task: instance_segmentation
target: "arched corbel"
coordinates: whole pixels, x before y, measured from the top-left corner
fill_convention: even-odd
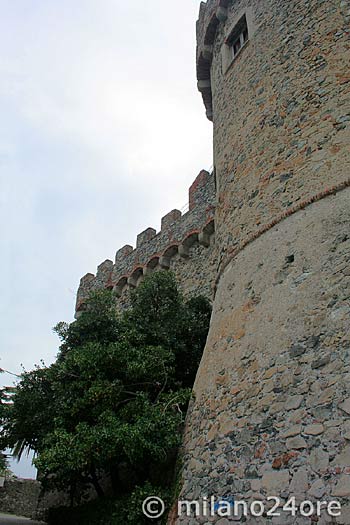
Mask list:
[[[161,256],[159,259],[159,264],[162,269],[169,269],[170,267],[170,258],[165,256]]]
[[[166,248],[162,255],[167,258],[171,258],[175,256],[178,252],[178,244],[172,244]]]
[[[143,277],[143,267],[139,267],[135,268],[127,280],[128,285],[133,288],[137,287],[140,283],[140,281]]]
[[[223,23],[227,20],[228,16],[228,12],[227,8],[220,6],[216,8],[216,16],[218,20],[222,23]]]
[[[200,232],[198,236],[198,240],[199,244],[205,247],[209,247],[210,245],[210,235],[207,233],[203,231],[204,232]]]
[[[124,288],[127,283],[128,277],[126,276],[122,276],[118,281],[116,285],[115,285],[113,289],[113,293],[118,297],[121,297],[122,293]]]
[[[214,218],[211,218],[206,224],[203,229],[204,230],[202,231],[210,236],[215,233],[215,225]]]
[[[189,258],[189,247],[183,244],[180,245],[178,250],[180,257],[185,258]]]

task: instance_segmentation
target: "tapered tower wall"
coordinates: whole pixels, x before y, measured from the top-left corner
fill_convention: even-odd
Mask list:
[[[278,496],[283,504],[293,495],[298,500],[338,499],[343,508],[341,517],[332,518],[334,523],[350,523],[350,271],[350,148],[349,1],[213,0],[201,4],[197,33],[197,76],[208,118],[214,122],[214,158],[217,193],[215,220],[218,267],[213,315],[207,344],[197,376],[185,433],[183,478],[181,499],[200,499],[207,496],[266,501],[268,496]],[[329,517],[303,517],[281,512],[281,517],[247,517],[246,523],[304,524],[332,522]],[[185,517],[176,519],[176,523],[232,523],[217,515],[209,520]],[[234,54],[231,48],[246,28],[248,34],[241,38],[241,48]]]

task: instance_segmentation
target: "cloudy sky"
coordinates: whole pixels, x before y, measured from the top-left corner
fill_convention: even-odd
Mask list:
[[[22,365],[29,370],[42,359],[48,364],[54,359],[58,348],[58,341],[51,328],[60,320],[73,320],[75,296],[80,277],[89,271],[95,273],[97,265],[107,258],[113,259],[117,249],[126,244],[134,244],[137,234],[149,226],[159,229],[160,217],[175,207],[182,207],[187,201],[187,189],[198,172],[212,165],[212,129],[205,116],[200,94],[196,91],[195,68],[195,27],[200,1],[195,0],[20,0],[2,0],[0,24],[0,192],[1,294],[0,367],[18,373]],[[28,476],[31,470],[23,463],[15,471]],[[0,384],[12,384],[12,376],[2,374]]]

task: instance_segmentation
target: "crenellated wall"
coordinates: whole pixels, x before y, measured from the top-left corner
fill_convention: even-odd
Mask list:
[[[137,236],[136,248],[127,245],[118,250],[115,257],[115,261],[107,260],[98,266],[96,275],[89,273],[81,279],[77,295],[76,310],[76,316],[83,310],[86,299],[92,291],[105,288],[112,289],[117,299],[118,306],[122,308],[128,304],[128,290],[137,286],[148,273],[162,269],[171,269],[176,275],[180,288],[186,295],[203,294],[211,298],[216,273],[215,256],[213,246],[215,198],[215,186],[214,175],[202,169],[189,189],[189,210],[183,214],[178,210],[173,210],[163,217],[161,221],[161,230],[157,233],[155,229],[149,227]]]

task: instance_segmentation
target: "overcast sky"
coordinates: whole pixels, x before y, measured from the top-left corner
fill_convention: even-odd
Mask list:
[[[149,226],[159,229],[161,216],[174,208],[186,205],[188,188],[199,171],[212,165],[212,128],[206,119],[200,95],[196,90],[195,67],[195,26],[200,0],[2,0],[0,24],[0,190],[1,294],[0,367],[16,372],[21,372],[21,363],[29,370],[42,359],[48,364],[54,359],[58,348],[58,340],[51,328],[59,321],[73,319],[76,290],[81,276],[88,272],[95,273],[97,265],[108,258],[113,260],[116,250],[126,244],[135,244],[136,235]],[[0,375],[0,384],[12,384],[11,375]],[[15,470],[21,475],[29,475],[28,467],[22,465]]]

